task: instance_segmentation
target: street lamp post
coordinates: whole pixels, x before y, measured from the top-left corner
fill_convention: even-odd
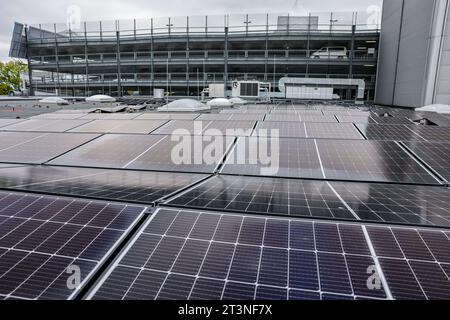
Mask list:
[[[249,28],[249,24],[253,23],[251,22],[253,21],[249,21],[249,17],[247,13],[246,17],[246,21],[244,21],[244,23],[246,26],[246,36],[248,36]]]
[[[171,19],[169,16],[169,22],[166,26],[168,27],[168,33],[170,39],[171,36],[171,27],[173,27],[173,24],[171,23]]]

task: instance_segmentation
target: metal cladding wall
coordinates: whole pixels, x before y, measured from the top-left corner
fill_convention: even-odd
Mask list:
[[[435,97],[435,103],[446,104],[450,104],[450,26],[449,7],[448,9],[449,3],[447,3],[447,20],[444,33],[441,50],[442,50],[440,58],[439,69],[437,79]]]
[[[450,46],[448,38],[443,37],[444,24],[448,10],[448,0],[390,0],[384,2],[380,47],[379,65],[376,98],[376,103],[388,105],[411,107],[419,107],[434,103],[450,103]],[[450,30],[447,26],[447,35]]]
[[[403,0],[390,0],[385,2],[384,0],[381,30],[378,72],[378,79],[376,87],[376,102],[380,104],[389,105],[393,105],[394,90],[396,78],[396,71],[400,33],[401,20],[402,14]]]

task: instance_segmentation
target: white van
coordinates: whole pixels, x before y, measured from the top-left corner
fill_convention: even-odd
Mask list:
[[[314,52],[311,56],[312,59],[348,59],[348,51],[346,47],[325,47],[323,48],[322,48],[318,51]]]

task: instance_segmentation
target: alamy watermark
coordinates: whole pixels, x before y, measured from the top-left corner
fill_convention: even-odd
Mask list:
[[[379,275],[377,267],[374,265],[367,267],[367,273],[369,276],[366,283],[369,290],[382,290],[382,286],[381,279],[380,275]]]
[[[203,131],[203,123],[200,121],[194,121],[193,133],[186,129],[180,129],[174,130],[171,136],[171,141],[176,143],[171,151],[171,160],[174,165],[219,165],[228,147],[232,144],[236,137],[248,137],[247,139],[241,138],[227,159],[226,165],[254,165],[260,167],[260,175],[271,176],[275,175],[279,172],[280,158],[279,130],[274,130],[258,129],[253,136],[249,137],[253,130],[237,129],[226,129],[224,132],[216,128],[207,128]]]
[[[66,281],[67,288],[72,291],[77,289],[80,287],[82,278],[81,277],[81,269],[79,266],[75,265],[71,265],[66,268],[66,274],[68,274],[69,275]]]

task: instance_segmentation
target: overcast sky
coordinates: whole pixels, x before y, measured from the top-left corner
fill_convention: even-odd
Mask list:
[[[381,7],[383,0],[257,0],[130,0],[40,0],[36,1],[24,0],[4,1],[0,14],[0,60],[6,60],[8,55],[13,26],[15,21],[27,24],[66,22],[68,8],[74,5],[81,9],[81,17],[83,21],[91,21],[121,19],[178,16],[216,14],[269,13],[281,13],[304,14],[308,12],[347,11],[365,11],[375,5]]]

